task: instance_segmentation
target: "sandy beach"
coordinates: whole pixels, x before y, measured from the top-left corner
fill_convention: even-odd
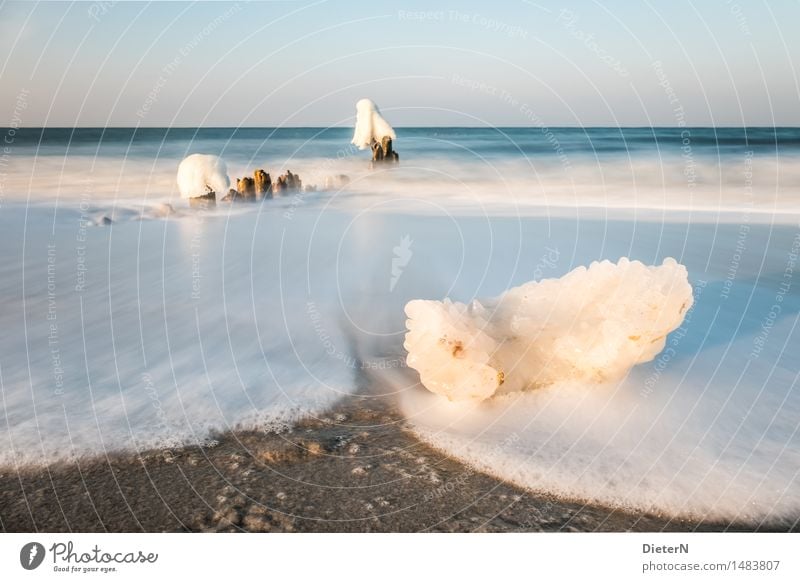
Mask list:
[[[126,532],[151,531],[302,532],[507,532],[563,531],[568,532],[617,531],[753,531],[746,524],[708,523],[624,511],[566,500],[516,487],[455,461],[416,439],[401,416],[379,395],[353,395],[321,418],[302,421],[283,433],[231,432],[219,435],[216,446],[107,455],[40,468],[0,469],[0,524],[5,532]]]

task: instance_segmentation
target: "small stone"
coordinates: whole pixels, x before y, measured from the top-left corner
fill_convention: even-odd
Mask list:
[[[322,454],[323,448],[321,444],[315,441],[310,441],[303,444],[303,445],[309,454],[315,456]]]
[[[215,512],[214,520],[217,524],[217,531],[222,530],[227,528],[238,527],[242,524],[242,517],[238,508],[232,508],[228,510]]]
[[[249,514],[245,516],[245,517],[242,523],[243,527],[248,531],[255,532],[267,532],[271,531],[271,524],[261,516]]]

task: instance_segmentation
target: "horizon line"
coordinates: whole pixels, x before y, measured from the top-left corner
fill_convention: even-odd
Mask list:
[[[643,125],[558,125],[548,126],[516,125],[392,125],[396,129],[545,129],[685,129],[689,128],[696,129],[800,129],[800,125]],[[56,125],[52,126],[0,126],[0,130],[5,129],[23,130],[80,129],[128,129],[132,130],[149,129],[296,129],[352,129],[352,126],[296,125],[277,126],[263,125],[242,125],[238,126],[214,125],[202,126],[180,125],[163,126],[159,125],[138,126],[120,125],[96,126],[91,125],[83,126],[69,126]]]

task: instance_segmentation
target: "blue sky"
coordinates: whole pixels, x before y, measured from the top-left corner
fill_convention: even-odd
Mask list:
[[[447,2],[425,1],[362,2],[301,0],[278,2],[1,2],[0,16],[0,125],[7,125],[16,110],[23,126],[278,126],[350,125],[357,98],[372,97],[395,125],[774,125],[800,125],[800,72],[793,61],[800,61],[800,2],[732,0],[616,2]]]

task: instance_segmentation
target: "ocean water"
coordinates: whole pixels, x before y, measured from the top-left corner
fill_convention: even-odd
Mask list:
[[[593,502],[671,514],[793,525],[800,516],[799,354],[800,128],[556,129],[397,128],[400,166],[369,170],[369,154],[350,147],[350,129],[20,129],[0,163],[0,231],[4,245],[0,258],[0,386],[0,463],[42,463],[69,456],[204,442],[230,426],[276,430],[300,416],[322,414],[345,394],[390,385],[400,408],[420,437],[449,454],[524,487]],[[479,403],[452,403],[428,392],[405,364],[403,307],[409,300],[450,298],[463,302],[495,296],[527,281],[561,276],[577,266],[624,256],[654,265],[671,256],[687,267],[696,302],[683,325],[668,338],[666,351],[613,384],[558,383],[542,390],[509,394]],[[253,204],[193,210],[178,197],[175,175],[179,161],[191,152],[222,155],[234,180],[261,166],[273,175],[288,168],[321,189]],[[346,187],[325,191],[325,176],[348,174]]]
[[[140,214],[143,207],[174,199],[177,193],[175,174],[178,161],[190,153],[214,153],[226,159],[232,177],[250,175],[257,166],[273,173],[289,169],[302,175],[307,184],[323,185],[326,175],[345,173],[352,179],[349,188],[331,199],[329,204],[360,207],[382,194],[385,201],[408,211],[416,200],[417,212],[439,205],[462,211],[514,214],[560,215],[575,208],[622,212],[633,209],[644,215],[667,209],[695,214],[712,213],[720,220],[733,212],[749,211],[757,220],[793,220],[800,210],[800,129],[796,128],[400,128],[396,145],[403,163],[390,174],[365,171],[364,155],[350,145],[350,128],[266,128],[218,129],[210,128],[19,129],[4,162],[4,197],[36,203],[54,200],[65,205],[88,200],[96,206],[113,205],[118,213],[130,210]]]

